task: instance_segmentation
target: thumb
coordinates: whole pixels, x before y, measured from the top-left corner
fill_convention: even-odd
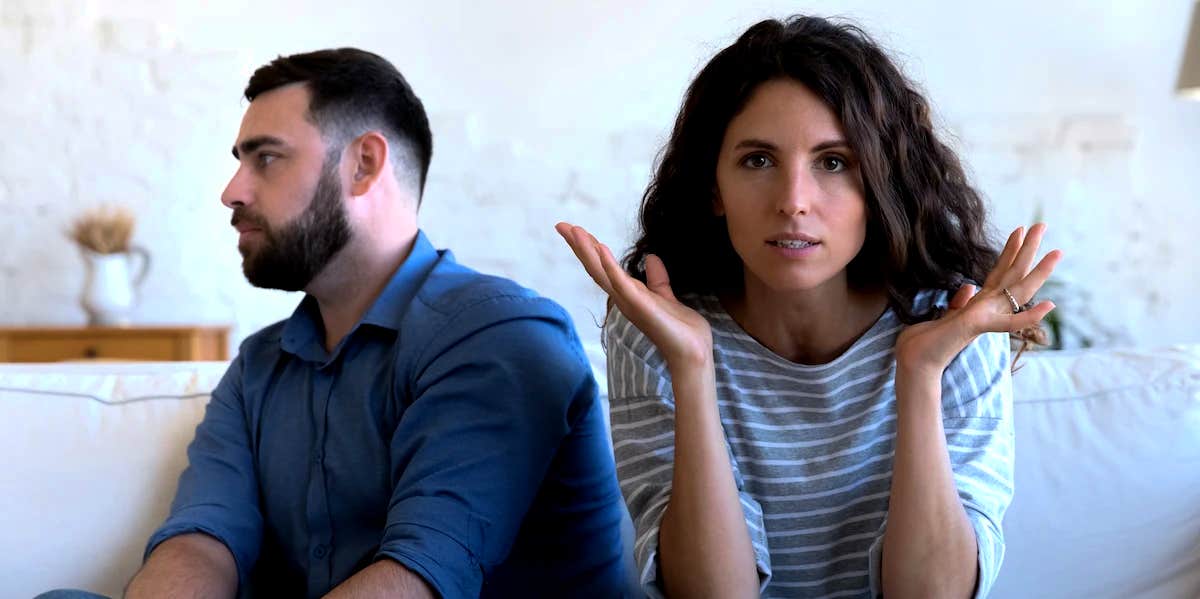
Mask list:
[[[971,284],[963,284],[949,301],[948,310],[956,310],[965,306],[975,295],[976,287]]]
[[[648,288],[657,295],[666,299],[673,301],[677,301],[671,289],[669,278],[664,264],[659,257],[653,254],[648,254],[645,259],[645,270]]]

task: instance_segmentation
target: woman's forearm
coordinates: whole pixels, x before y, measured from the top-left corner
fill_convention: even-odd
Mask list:
[[[898,366],[895,385],[898,408],[897,430],[887,528],[884,535],[882,557],[882,584],[885,596],[889,599],[916,597],[964,599],[972,596],[977,580],[977,547],[974,531],[958,496],[945,438],[941,409],[941,373],[932,371],[910,371]]]
[[[666,594],[671,597],[757,597],[758,579],[753,548],[743,514],[726,447],[716,399],[714,366],[710,358],[678,369],[671,368],[672,384],[676,403],[672,491],[659,529],[659,564]]]

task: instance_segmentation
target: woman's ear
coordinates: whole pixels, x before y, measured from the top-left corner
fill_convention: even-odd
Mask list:
[[[386,139],[379,131],[369,131],[354,140],[350,145],[349,149],[353,172],[350,188],[351,194],[357,196],[365,195],[379,179],[388,167],[389,161],[389,147]]]
[[[725,217],[725,211],[719,191],[714,184],[714,187],[711,193],[711,202],[713,214],[718,217]]]

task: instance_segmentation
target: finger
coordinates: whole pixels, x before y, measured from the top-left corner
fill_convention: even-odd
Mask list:
[[[611,295],[613,291],[612,279],[608,276],[603,265],[601,254],[598,250],[599,242],[589,233],[581,227],[575,226],[572,231],[572,237],[574,241],[574,246],[579,248],[585,268],[596,283],[607,293]]]
[[[668,274],[666,270],[665,265],[659,257],[653,254],[648,254],[645,261],[646,285],[651,291],[667,300],[676,301],[676,299],[671,288]]]
[[[1062,250],[1053,250],[1046,255],[1042,259],[1026,277],[1009,287],[1010,291],[1019,301],[1028,302],[1033,298],[1045,283],[1062,257]]]
[[[965,306],[975,294],[976,288],[973,284],[964,284],[959,289],[951,298],[948,305],[948,310],[956,310]]]
[[[581,227],[561,223],[555,228],[564,238],[588,274],[599,287],[611,296],[612,290],[611,283],[605,273],[598,254],[595,249],[594,238]]]
[[[610,295],[624,314],[636,325],[641,320],[638,316],[650,310],[646,295],[646,287],[623,271],[608,247],[598,243],[596,247],[606,278],[611,284],[611,290]]]
[[[1044,223],[1037,223],[1031,227],[1023,242],[1019,251],[1010,268],[1001,279],[1001,286],[1008,287],[1014,285],[1026,277],[1029,273],[1041,243],[1046,227]]]
[[[1010,234],[1002,251],[997,260],[996,264],[989,273],[983,286],[991,290],[1000,286],[1000,279],[1003,274],[1008,271],[1020,247],[1024,234],[1023,227],[1019,227]]]
[[[1051,301],[1047,300],[1038,303],[1034,306],[1015,315],[1010,319],[1006,327],[996,332],[1017,332],[1035,326],[1051,312],[1057,306]]]

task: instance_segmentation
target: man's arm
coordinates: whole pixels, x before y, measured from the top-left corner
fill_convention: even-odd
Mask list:
[[[239,354],[213,392],[204,416],[188,449],[188,466],[181,475],[169,517],[148,541],[143,566],[128,588],[129,597],[234,597],[241,579],[247,576],[259,553],[263,528],[249,429],[242,399],[242,358]]]
[[[479,303],[455,315],[447,323],[410,342],[424,351],[411,355],[403,371],[416,373],[409,383],[412,400],[395,429],[391,446],[393,491],[377,560],[392,560],[426,581],[437,594],[447,598],[478,597],[485,573],[506,557],[563,439],[570,433],[572,422],[594,402],[595,382],[564,312],[548,300],[504,297]]]
[[[238,586],[238,573],[232,553],[219,541],[200,532],[175,536],[159,544],[126,589],[125,599],[176,599],[234,597]]]
[[[324,599],[365,599],[381,597],[394,597],[408,599],[435,599],[437,595],[422,578],[398,563],[387,559],[383,559],[360,571],[339,585],[326,595]]]

